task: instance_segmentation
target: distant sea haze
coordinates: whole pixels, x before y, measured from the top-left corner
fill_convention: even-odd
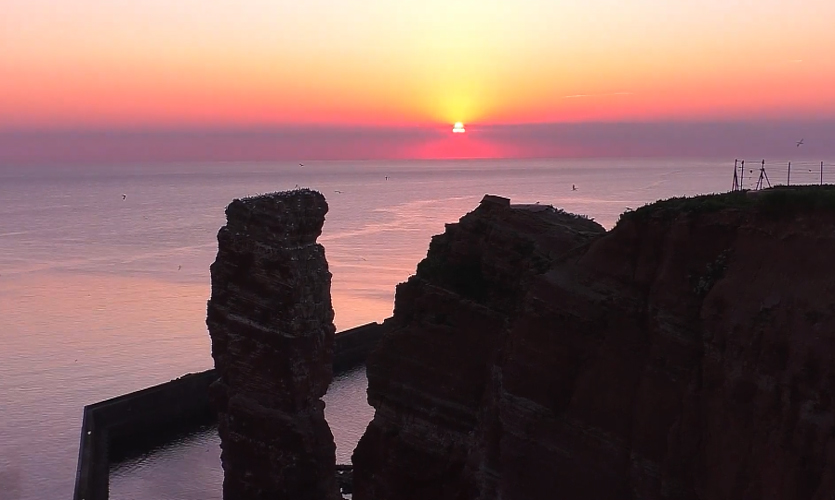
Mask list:
[[[593,157],[626,158],[648,157],[731,158],[744,157],[810,159],[835,156],[835,120],[775,120],[769,121],[590,123],[495,125],[465,124],[466,133],[452,134],[453,124],[421,127],[347,127],[191,128],[11,130],[0,130],[0,165],[29,165],[201,161],[234,161],[412,159]],[[795,146],[802,138],[802,147]]]
[[[727,191],[732,187],[733,157],[717,160],[678,158],[655,160],[619,158],[588,160],[313,161],[196,163],[109,163],[45,166],[0,165],[0,443],[0,497],[4,500],[37,500],[68,497],[73,489],[82,406],[213,366],[205,318],[210,289],[209,267],[215,257],[217,231],[225,223],[224,209],[233,198],[302,186],[321,190],[330,206],[321,238],[333,277],[332,293],[338,331],[391,315],[395,285],[407,279],[426,253],[431,237],[472,209],[486,193],[510,197],[513,202],[549,204],[591,217],[610,229],[623,211],[661,198]],[[120,469],[113,482],[114,498],[141,500],[219,498],[220,471],[218,442],[209,434],[200,439],[136,461]],[[364,378],[358,375],[339,386],[338,404],[330,415],[343,461],[371,414],[364,402]],[[792,170],[792,182],[818,183],[819,172],[811,167]],[[777,161],[768,175],[773,183],[785,179]],[[746,188],[754,185],[758,175],[746,171]],[[835,182],[835,167],[826,169],[826,182]],[[183,477],[192,478],[185,496]]]

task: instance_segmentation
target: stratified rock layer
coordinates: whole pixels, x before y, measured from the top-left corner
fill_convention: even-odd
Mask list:
[[[761,193],[762,203],[743,193],[686,202],[663,203],[625,216],[609,234],[589,230],[587,221],[484,204],[434,240],[415,277],[398,287],[394,314],[387,333],[368,363],[369,400],[377,412],[353,456],[355,500],[461,499],[829,499],[835,494],[835,269],[835,202],[823,207],[801,193],[794,197],[778,191]],[[561,255],[546,249],[561,242],[563,250],[594,235],[590,244]],[[546,226],[564,219],[558,232]]]
[[[367,363],[369,402],[377,409],[373,419],[354,454],[354,499],[434,499],[462,498],[474,477],[463,473],[474,456],[474,433],[480,420],[493,418],[482,414],[490,404],[490,375],[505,342],[507,329],[517,314],[532,278],[546,272],[554,261],[571,253],[605,231],[594,222],[542,206],[510,207],[508,199],[486,196],[479,207],[432,240],[427,258],[419,264],[417,274],[397,288],[394,315],[385,323],[386,333]]]
[[[330,290],[331,278],[322,246],[317,243],[328,207],[322,194],[307,190],[297,190],[234,201],[226,209],[227,223],[218,233],[218,257],[211,267],[212,295],[208,305],[207,323],[212,340],[212,353],[220,379],[212,388],[213,402],[218,411],[224,473],[224,498],[228,500],[332,500],[339,497],[335,477],[335,447],[332,435],[324,417],[324,404],[321,400],[332,378],[334,330]]]

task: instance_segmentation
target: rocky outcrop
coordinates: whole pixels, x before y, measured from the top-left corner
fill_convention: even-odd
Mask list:
[[[394,315],[385,323],[386,333],[367,363],[369,402],[377,411],[354,454],[354,499],[440,499],[463,498],[475,477],[463,472],[475,457],[474,434],[480,421],[492,418],[484,410],[491,405],[490,378],[506,340],[507,330],[517,315],[532,279],[548,270],[552,262],[572,253],[605,231],[595,222],[543,206],[510,206],[508,199],[487,196],[476,210],[433,239],[426,259],[419,264],[417,274],[397,288]]]
[[[586,221],[557,213],[528,211],[511,206],[485,203],[434,240],[416,275],[398,287],[394,314],[383,340],[368,362],[369,400],[377,412],[354,455],[354,499],[453,499],[825,499],[835,494],[835,273],[835,192],[817,188],[723,195],[663,202],[624,215],[615,228],[606,234]]]
[[[212,387],[212,400],[218,412],[224,474],[224,498],[231,500],[331,500],[339,498],[335,475],[335,443],[324,417],[322,398],[332,378],[334,330],[330,290],[331,278],[322,246],[317,243],[328,207],[322,194],[307,190],[297,190],[233,201],[226,210],[227,224],[219,231],[217,259],[211,267],[212,293],[208,306],[207,322],[212,341],[212,353],[220,379]]]

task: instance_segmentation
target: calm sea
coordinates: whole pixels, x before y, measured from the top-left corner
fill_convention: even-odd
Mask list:
[[[322,238],[333,277],[332,292],[338,330],[386,318],[391,314],[395,284],[406,279],[426,252],[430,238],[476,206],[485,192],[510,197],[513,202],[549,204],[590,216],[609,229],[622,211],[662,198],[729,190],[733,162],[705,160],[536,160],[369,162],[331,162],[231,164],[174,164],[158,165],[18,168],[0,165],[0,500],[67,499],[73,491],[82,406],[211,367],[210,340],[205,327],[205,309],[210,290],[209,266],[216,254],[216,233],[224,223],[224,207],[234,198],[302,186],[321,190],[330,205]],[[210,429],[148,455],[120,464],[112,470],[111,493],[113,499],[220,499],[219,440]],[[327,397],[327,415],[337,441],[339,462],[344,463],[373,413],[365,401],[365,377],[362,370],[339,377]]]

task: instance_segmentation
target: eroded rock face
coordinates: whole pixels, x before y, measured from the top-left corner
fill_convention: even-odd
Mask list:
[[[813,210],[785,215],[733,208],[625,218],[607,235],[566,220],[560,240],[549,227],[533,236],[531,223],[544,224],[552,218],[496,205],[481,206],[434,240],[416,275],[397,289],[395,313],[388,332],[368,363],[369,400],[377,411],[354,456],[354,499],[369,500],[433,498],[441,499],[824,499],[835,495],[835,317],[835,213]],[[591,239],[592,243],[556,258],[543,249],[564,239],[563,249]],[[530,241],[536,249],[521,258]],[[480,283],[471,289],[460,283]]]
[[[207,323],[212,340],[212,353],[220,379],[212,388],[213,402],[218,411],[224,473],[224,498],[228,500],[332,500],[339,498],[335,477],[335,443],[324,417],[322,398],[332,379],[334,329],[330,290],[331,278],[322,246],[317,243],[328,207],[322,194],[307,190],[297,190],[233,201],[226,210],[227,224],[219,231],[217,259],[211,267],[212,295],[208,305]]]
[[[419,264],[417,274],[397,287],[394,316],[385,323],[387,332],[367,363],[369,401],[376,409],[376,414],[354,453],[354,499],[434,499],[467,498],[475,480],[470,462],[477,458],[473,435],[480,421],[492,416],[482,415],[491,403],[490,378],[505,343],[508,328],[518,313],[531,279],[547,271],[553,262],[605,232],[599,224],[543,206],[510,207],[508,199],[487,196],[479,207],[432,240],[427,258]]]

